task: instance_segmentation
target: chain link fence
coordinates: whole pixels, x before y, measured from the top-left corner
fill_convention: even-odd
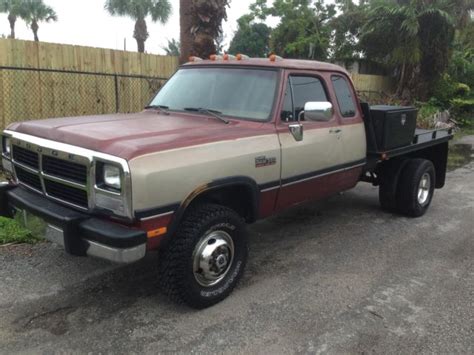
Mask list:
[[[141,111],[165,83],[167,78],[132,75],[98,73],[44,69],[37,69],[6,67],[0,67],[0,125],[4,128],[13,122],[46,118],[78,116],[113,113],[127,113]]]

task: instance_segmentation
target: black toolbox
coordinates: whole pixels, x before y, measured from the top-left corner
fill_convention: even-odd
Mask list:
[[[370,115],[376,139],[377,147],[379,151],[383,151],[409,145],[413,142],[416,128],[417,110],[413,107],[385,106],[370,106]]]

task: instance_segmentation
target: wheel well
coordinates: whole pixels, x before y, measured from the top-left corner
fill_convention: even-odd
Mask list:
[[[194,198],[189,205],[187,209],[198,204],[211,203],[221,205],[230,208],[239,214],[248,223],[252,223],[256,221],[258,208],[257,209],[258,202],[256,193],[253,188],[245,184],[238,184],[236,185],[217,187],[203,192]]]
[[[447,164],[449,146],[447,142],[446,143],[440,144],[418,151],[414,152],[408,156],[411,158],[422,158],[428,160],[432,162],[435,168],[436,179],[436,183],[435,187],[440,188],[444,187],[446,178]]]

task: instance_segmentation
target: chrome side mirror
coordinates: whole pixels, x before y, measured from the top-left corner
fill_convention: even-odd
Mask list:
[[[292,124],[289,125],[289,128],[290,132],[293,136],[296,141],[302,141],[303,139],[303,126],[299,121],[298,123]]]
[[[330,121],[333,116],[333,105],[329,102],[324,102],[306,102],[304,109],[304,116],[305,120],[310,121],[320,121],[325,122]]]

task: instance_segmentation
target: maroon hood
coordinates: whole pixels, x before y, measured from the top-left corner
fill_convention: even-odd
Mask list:
[[[52,119],[22,122],[10,125],[8,129],[14,131],[68,144],[74,145],[124,158],[129,160],[137,156],[153,152],[223,140],[227,140],[270,133],[274,128],[273,124],[233,120],[227,125],[215,118],[211,118],[204,115],[196,115],[185,113],[173,113],[168,116],[150,110],[139,113],[131,114],[120,114]]]

